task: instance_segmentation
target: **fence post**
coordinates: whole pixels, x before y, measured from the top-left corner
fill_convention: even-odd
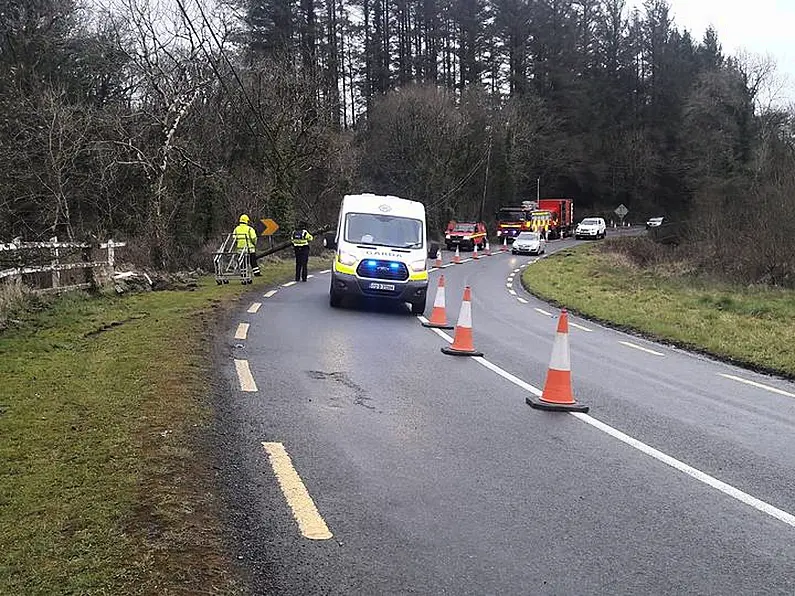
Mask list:
[[[107,240],[107,262],[112,273],[115,263],[115,247],[112,239]]]
[[[56,268],[60,263],[59,260],[60,253],[58,247],[54,247],[50,249],[52,258],[51,265]],[[52,287],[56,289],[60,287],[61,276],[59,270],[52,270]],[[53,236],[49,241],[53,243],[57,243],[58,241],[57,236]]]

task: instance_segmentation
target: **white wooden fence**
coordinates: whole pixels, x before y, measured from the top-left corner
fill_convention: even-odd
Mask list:
[[[47,242],[26,242],[16,241],[9,243],[0,243],[0,282],[7,280],[21,280],[23,275],[51,273],[51,285],[46,288],[40,280],[33,289],[43,292],[54,292],[87,288],[95,285],[94,269],[107,267],[112,273],[115,263],[115,249],[127,245],[123,242],[116,242],[111,239],[98,245],[92,245],[88,243],[60,242],[54,237]],[[74,270],[84,270],[83,282],[63,284],[61,273]],[[96,260],[95,249],[105,251],[104,260]],[[17,266],[3,269],[3,262],[16,260]],[[80,251],[80,260],[72,260],[76,251]],[[46,265],[41,262],[48,259]]]

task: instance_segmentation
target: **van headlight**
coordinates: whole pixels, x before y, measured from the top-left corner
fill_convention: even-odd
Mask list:
[[[357,259],[354,255],[344,252],[338,252],[338,262],[346,266],[351,266],[355,264]]]
[[[412,262],[410,265],[411,270],[415,272],[420,272],[425,270],[426,268],[426,260],[420,260],[418,261]]]
[[[452,237],[451,236],[450,234],[446,234],[445,238],[448,240]]]

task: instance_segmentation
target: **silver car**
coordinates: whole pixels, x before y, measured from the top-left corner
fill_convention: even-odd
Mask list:
[[[545,252],[545,247],[546,243],[542,236],[536,232],[521,232],[516,238],[512,246],[512,254],[528,254],[539,255]]]

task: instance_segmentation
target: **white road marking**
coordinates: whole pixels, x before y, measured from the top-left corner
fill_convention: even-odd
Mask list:
[[[243,360],[235,359],[234,361],[239,380],[241,391],[248,392],[258,392],[257,387],[255,383],[247,360]]]
[[[520,303],[524,304],[528,304],[529,303],[528,300],[524,299],[525,298],[518,297],[517,299]]]
[[[569,414],[655,459],[705,484],[790,526],[795,528],[795,516],[717,479],[686,464],[610,426],[587,414],[576,412],[569,412]],[[523,389],[540,397],[544,393],[539,389],[522,380],[482,357],[472,357],[476,362]],[[435,328],[431,330],[451,344],[454,338]]]
[[[429,273],[432,272],[436,271],[438,269],[435,267],[433,267],[428,270]]]
[[[795,516],[717,479],[629,436],[614,428],[586,414],[572,412],[571,415],[646,454],[735,499],[795,528]]]
[[[535,307],[537,308],[533,309],[540,313],[550,317],[554,317],[553,313],[548,312],[540,308]]]
[[[468,262],[472,260],[471,258],[465,258],[467,259],[462,259],[461,263],[463,263]]]
[[[509,289],[509,294],[514,295],[512,296],[517,296],[517,294],[515,290],[511,289]]]
[[[506,287],[509,288],[511,288],[513,284],[511,282],[507,282],[509,283],[506,283]]]
[[[569,321],[569,325],[573,327],[581,330],[586,332],[590,332],[594,331],[590,329],[573,322]]]
[[[665,356],[665,354],[634,344],[630,342],[620,341],[619,339],[619,343],[628,347],[646,352],[654,355],[661,356]]]
[[[443,264],[441,268],[447,268],[453,265],[455,263],[448,263],[444,265]]]
[[[262,442],[263,447],[268,454],[269,460],[276,476],[277,480],[299,526],[300,531],[305,538],[316,540],[324,540],[329,539],[333,536],[316,507],[303,482],[295,469],[282,443],[272,442]]]
[[[269,291],[265,294],[264,295],[265,298],[271,298],[279,291],[274,289]]]
[[[240,323],[237,328],[234,338],[240,340],[244,340],[247,338],[247,334],[250,326],[248,323]]]
[[[296,284],[298,282],[294,281],[290,281],[292,282],[288,282],[284,284],[283,283],[283,287],[290,287]]]
[[[327,269],[319,272],[321,274],[327,274],[331,272],[331,269]]]
[[[517,268],[512,271],[515,273],[517,273],[521,271],[521,268]]]
[[[258,302],[254,302],[248,309],[247,312],[250,313],[257,313],[262,304]]]
[[[773,387],[732,375],[717,373],[721,376],[728,379],[743,383],[775,393],[786,396],[795,398],[795,394]]]
[[[307,277],[307,279],[313,278],[315,276],[312,274],[308,274]]]

